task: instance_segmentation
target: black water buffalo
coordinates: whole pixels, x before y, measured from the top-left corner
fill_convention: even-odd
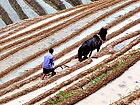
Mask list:
[[[106,40],[107,29],[105,28],[101,28],[99,33],[96,35],[95,35],[91,38],[83,42],[83,43],[78,50],[78,57],[79,61],[82,61],[86,59],[88,54],[89,54],[89,58],[91,55],[93,50],[97,49],[97,53],[100,49],[101,44],[102,46],[102,42]]]

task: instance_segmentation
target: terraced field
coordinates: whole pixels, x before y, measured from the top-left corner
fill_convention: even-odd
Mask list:
[[[86,4],[63,10],[53,14],[30,19],[26,19],[7,26],[0,29],[0,103],[2,105],[55,105],[53,104],[62,105],[86,105],[84,104],[93,105],[135,105],[133,104],[140,105],[140,74],[139,70],[140,66],[140,0],[99,0]],[[78,61],[77,54],[79,46],[87,39],[97,34],[102,27],[108,28],[107,40],[102,44],[100,52],[94,51],[91,57],[81,62]],[[48,53],[48,48],[54,48],[54,60],[55,66],[62,65],[67,65],[68,67],[63,66],[64,69],[58,68],[56,69],[56,73],[53,77],[47,76],[45,80],[41,80],[43,59],[44,55]]]
[[[58,11],[65,10],[63,9],[71,8],[78,5],[83,4],[89,3],[93,1],[94,0],[2,0],[0,3],[0,28],[1,28],[7,25],[17,22],[21,20],[32,18],[33,18],[46,15],[49,14],[56,13]]]

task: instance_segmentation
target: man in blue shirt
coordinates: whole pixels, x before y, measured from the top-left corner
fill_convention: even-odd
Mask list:
[[[53,55],[52,55],[54,51],[51,47],[49,50],[49,53],[48,54],[44,56],[43,68],[43,72],[42,79],[43,80],[46,75],[47,74],[51,72],[52,72],[52,76],[55,75],[54,69],[53,65],[54,65],[53,59]]]

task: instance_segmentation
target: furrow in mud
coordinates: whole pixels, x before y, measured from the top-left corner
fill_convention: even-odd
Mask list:
[[[3,74],[5,75],[7,73],[12,70],[11,69],[14,69],[17,68],[18,66],[22,65],[23,62],[26,62],[29,61],[29,59],[31,60],[31,59],[36,58],[36,56],[39,54],[39,55],[45,52],[45,51],[47,51],[48,49],[47,50],[46,49],[37,53],[37,54],[35,54],[35,56],[33,55],[24,60],[21,62],[13,66],[13,67],[10,67],[8,69],[3,72],[1,72],[1,74],[0,73],[1,77],[2,77]],[[101,19],[104,18],[106,16],[105,14],[103,16],[100,17]],[[90,23],[90,25],[89,26],[91,26],[92,24],[95,23],[95,21],[93,23]],[[115,10],[111,11],[111,14]],[[31,42],[31,46],[34,42]],[[42,39],[38,39],[38,41]],[[25,48],[27,45],[24,46]],[[59,42],[59,43],[62,43],[62,42]],[[10,54],[13,54],[13,53],[10,53]],[[98,20],[96,20],[98,22]],[[54,47],[54,45],[52,47]],[[120,7],[119,7],[120,8]],[[80,30],[81,31],[81,30]],[[36,41],[35,42],[36,42]],[[58,45],[58,44],[57,45]],[[23,46],[22,46],[23,47]],[[19,50],[19,49],[18,49]],[[2,75],[1,74],[2,74]]]
[[[97,55],[96,53],[96,57],[100,57],[104,55],[105,54],[101,52],[104,52],[105,50],[106,54],[115,53],[115,51],[113,49],[114,46],[119,43],[122,42],[128,38],[128,39],[138,35],[140,34],[140,33],[139,29],[138,31],[133,33],[133,34],[128,35],[124,36],[126,37],[120,38],[121,39],[115,42],[112,42],[110,45],[110,43],[103,48],[101,50]],[[117,36],[130,28],[140,23],[140,19],[137,20],[132,22],[128,24],[124,27],[114,32],[109,35],[108,35],[107,39],[108,38],[107,40],[109,40],[114,37]]]
[[[18,27],[18,29],[14,30],[15,31],[9,32],[11,33],[2,37],[0,37],[0,39],[4,38],[10,35],[16,33],[14,32],[20,31],[20,30],[25,28],[35,23],[34,21],[37,19],[39,21],[35,21],[38,22],[42,20],[45,20],[46,19],[60,14],[71,11],[72,10],[79,8],[85,8],[86,7],[87,9],[88,5],[86,4],[82,5],[81,5],[71,8],[60,11],[54,14],[51,14],[44,16],[37,17],[33,19],[26,19],[27,22],[26,25],[24,21],[23,24],[20,25],[24,25],[23,26],[19,28],[19,22],[20,23],[22,21],[18,22],[17,22],[13,24],[7,26],[0,29],[0,34],[1,34],[17,27]],[[33,21],[33,23],[31,24],[28,23],[28,21]],[[104,2],[103,0],[101,3]],[[93,3],[89,4],[92,5],[92,4]],[[98,2],[97,3],[98,5]]]
[[[25,78],[34,73],[38,71],[40,67],[41,69],[42,65],[42,64],[38,66],[33,69],[30,70],[26,73],[11,80],[1,85],[0,84],[0,89],[7,88],[5,89],[0,91],[0,96],[1,96],[16,89],[18,89],[24,85],[32,81],[33,81],[38,78],[43,74],[41,73],[40,73],[27,79],[25,79]],[[71,58],[67,59],[64,61],[59,63],[58,65],[63,65],[69,62],[76,57],[74,56],[76,55],[72,56]],[[22,80],[24,81],[18,82],[19,81]],[[16,82],[17,82],[19,83],[13,84]],[[12,86],[13,87],[10,86],[11,84]],[[25,80],[23,80],[24,78]],[[8,87],[9,86],[11,87]]]
[[[108,38],[111,39],[111,37],[116,36],[116,32],[117,34],[119,31],[119,34],[122,33],[133,26],[134,26],[140,23],[140,19],[133,21],[125,26],[124,28],[123,26],[123,29],[118,30],[115,32],[113,32],[113,35],[108,35]],[[107,40],[108,40],[108,39],[107,38]]]
[[[36,101],[41,99],[41,97],[46,97],[42,95],[44,94],[40,95],[37,99],[37,97],[33,100],[38,99]],[[81,75],[80,73],[79,77],[80,79],[80,75]],[[90,72],[86,73],[89,74],[89,73]],[[46,94],[48,94],[47,91]],[[32,99],[31,103],[33,101]],[[139,42],[138,41],[138,43],[139,43]],[[131,47],[132,47],[132,46],[131,45]],[[123,53],[124,53],[124,52],[123,51]],[[112,60],[113,60],[113,59],[112,58]],[[97,73],[96,72],[96,74],[97,74]]]
[[[91,4],[87,7],[81,8],[70,13],[62,16],[50,21],[39,26],[27,31],[16,35],[7,39],[0,41],[0,44],[6,43],[14,39],[14,40],[22,36],[22,37],[25,36],[27,35],[25,34],[29,34],[34,32],[35,31],[40,30],[45,27],[51,24],[64,19],[65,18],[69,18],[70,16],[74,16],[75,14],[79,14],[81,12],[87,11],[85,10],[88,9],[92,7],[96,7],[98,4],[97,2],[96,4],[92,4],[91,6]]]
[[[12,83],[11,81],[10,83]],[[91,37],[91,36],[90,35],[90,37]],[[81,43],[81,42],[80,41],[80,43]],[[40,67],[41,69],[41,66]],[[15,81],[15,80],[14,79],[14,81]],[[1,85],[1,87],[2,87],[2,86]]]
[[[7,25],[7,26],[2,28],[1,34],[6,33],[6,34],[0,36],[0,39],[3,39],[11,35],[12,34],[16,33],[16,32],[21,30],[27,27],[40,21],[46,19],[45,15],[43,18],[43,16],[41,17],[42,16],[32,19],[26,19],[19,22],[17,22],[13,24]],[[6,28],[5,30],[3,29]]]
[[[109,105],[128,105],[134,101],[135,100],[139,98],[140,98],[140,89],[139,89],[135,91],[134,91],[130,94],[127,96],[126,96],[119,100]]]
[[[113,38],[123,32],[135,25],[138,24],[139,24],[140,19],[139,21],[139,19],[135,21],[130,23],[124,27],[119,30],[115,32],[115,35],[114,32],[107,36],[107,40],[109,40]],[[76,43],[72,46],[69,47],[71,48],[63,50],[64,51],[61,51],[66,53],[70,52],[71,49],[75,49],[74,48],[79,46],[83,41],[88,39],[94,35],[98,33],[99,30],[89,35],[85,38],[84,38],[78,42]],[[114,24],[116,25],[123,21],[123,18],[117,20],[119,20],[119,23],[118,21],[114,21],[106,26],[104,27],[111,28],[110,26],[112,26],[113,28]],[[139,35],[137,34],[139,34],[139,30],[138,32],[135,32],[134,35],[132,33],[132,36],[129,35],[129,36],[126,37],[129,38],[131,38],[133,36]],[[99,57],[100,54],[100,57],[104,55],[103,54],[99,53],[103,51],[102,50],[104,50],[103,48],[98,54],[97,56]],[[106,51],[109,52],[105,54],[109,54],[113,52],[110,52]],[[120,39],[123,41],[124,40],[127,38],[123,38],[124,39]],[[116,43],[114,42],[115,43],[111,46],[115,46],[113,45],[118,44]],[[122,41],[120,41],[117,43],[121,42]],[[125,14],[124,17],[126,16]],[[108,48],[107,45],[106,47]],[[63,54],[65,53],[61,53]],[[131,15],[131,12],[130,13]]]
[[[40,95],[32,100],[28,103],[28,102],[25,104],[35,103],[42,99],[42,98],[46,98],[45,97],[50,95],[51,93],[52,95],[52,91],[55,92],[59,90],[57,89],[60,89],[65,86],[70,84],[73,81],[78,79],[77,75],[76,77],[68,81],[67,80],[65,84],[65,81],[63,85],[63,83],[58,86],[60,87],[54,87],[53,90],[45,92],[45,93]],[[25,90],[27,92],[19,93],[13,94],[13,95],[6,98],[2,99],[2,103],[9,102],[9,100],[12,100],[17,98],[18,97],[28,93],[28,91],[31,92],[31,89],[27,90],[29,89]],[[139,44],[139,39],[138,37],[135,41],[131,42],[129,47],[127,46],[126,49],[130,49],[128,48],[133,46],[137,44],[138,42]],[[122,37],[124,38],[119,38],[121,39],[117,41],[112,44],[112,46],[113,46],[125,40],[126,40],[126,37]],[[132,33],[132,36],[129,34],[128,36],[127,34],[127,38],[131,38],[133,36],[135,36],[139,34],[139,31]],[[29,83],[29,81],[32,81],[38,78],[40,78],[38,77],[42,75],[40,74],[42,73],[38,74],[35,76],[34,77],[36,78],[31,79],[31,77],[27,83]],[[82,95],[84,95],[79,98],[82,99],[86,96],[85,93],[86,92],[88,91],[88,93],[90,89],[88,90],[87,88],[86,91],[82,92]],[[72,102],[74,97],[72,95],[72,98],[71,97],[69,101],[69,99],[63,101],[65,102],[64,103],[62,101],[62,103],[59,104],[63,104],[64,104],[66,102],[67,104],[67,101],[68,100],[68,103],[69,102],[72,100]],[[123,30],[124,30],[124,31],[121,31],[121,30],[115,33],[118,33],[114,35],[118,36],[116,35],[119,34],[125,31],[125,30],[126,29],[125,28],[129,28],[126,26]],[[137,20],[135,22],[134,21],[132,25],[130,22],[131,26],[130,27],[134,26],[135,24],[136,26],[136,22],[140,22]],[[103,86],[99,86],[97,82],[96,85],[97,83],[97,89],[99,89]],[[65,50],[60,54],[61,58],[64,54]],[[23,86],[25,82],[26,85],[25,80],[24,83],[20,82],[22,83],[20,84],[21,86],[18,87],[21,87],[22,86],[23,83]],[[106,81],[102,81],[104,82],[102,83],[106,85],[107,83]],[[38,68],[41,68],[41,63],[36,70],[36,72]],[[79,100],[74,99],[74,103],[75,103]],[[69,49],[71,48],[75,48],[79,46],[74,46],[76,47],[69,47]],[[112,36],[107,40],[111,40],[109,39],[114,38]],[[55,60],[56,59],[58,59],[56,54]],[[35,87],[35,89],[34,90],[38,89],[35,86],[32,87]],[[138,55],[134,55],[139,58],[139,55],[137,56]],[[43,87],[44,85],[41,84],[44,82],[40,83]],[[106,25],[110,28],[112,28],[108,25]],[[94,87],[95,91],[92,92],[95,92],[96,91],[96,87],[95,89]],[[47,84],[48,83],[45,83],[45,87]],[[94,33],[92,34],[94,34],[98,32],[98,31]],[[80,76],[82,75],[79,75],[79,78],[81,78]],[[111,79],[108,81],[112,81],[112,79]],[[65,92],[69,93],[71,91],[66,92],[68,91]],[[89,93],[88,95],[89,95],[93,93]],[[115,52],[117,53],[116,56],[118,53],[120,52]],[[114,78],[113,79],[117,78],[117,76]],[[135,60],[132,61],[136,62]],[[121,75],[120,73],[118,76]],[[61,78],[60,76],[58,79]],[[120,53],[122,51],[121,49]],[[83,86],[81,85],[80,85],[78,86]],[[79,44],[80,45],[82,42]],[[110,73],[109,75],[111,76]],[[50,80],[52,79],[51,77]],[[69,51],[71,51],[70,49]],[[87,69],[86,71],[88,71]],[[67,54],[67,51],[66,52]],[[90,70],[91,72],[91,69]]]
[[[0,100],[0,104],[5,103],[6,103],[21,96],[33,91],[40,88],[45,86],[53,82],[66,75],[74,71],[75,71],[80,68],[90,63],[91,63],[91,61],[93,60],[89,59],[85,61],[77,64],[70,68],[69,68],[63,72],[61,72],[58,74],[47,80],[42,82],[35,86],[29,87],[31,88],[26,88],[26,89],[22,91],[12,95],[9,97],[5,97],[5,98]]]
[[[4,27],[0,28],[0,34],[2,34],[8,31],[11,31],[12,29],[12,31],[16,28],[20,27],[20,24],[24,22],[24,20],[19,21],[21,22],[16,22],[12,24],[7,25]],[[0,36],[0,38],[1,38],[1,37]]]
[[[29,69],[27,73],[24,73],[23,75],[19,76],[5,83],[0,85],[0,89],[2,89],[5,88],[13,84],[16,82],[20,81],[20,80],[22,80],[27,77],[36,72],[40,69],[42,68],[42,64],[41,64],[35,67],[35,68],[29,70]],[[76,57],[75,55],[65,60],[65,61],[59,63],[59,65],[63,65],[71,61],[73,59]],[[11,90],[18,88],[23,85],[19,85],[19,86],[13,86],[13,87],[17,87],[12,89],[10,88],[10,92]],[[2,92],[0,92],[2,96],[3,95],[3,93],[5,94],[5,92],[2,91]],[[9,92],[9,89],[8,90],[6,90],[6,92]],[[30,80],[26,80],[30,82]],[[41,75],[41,73],[39,75]],[[34,77],[36,77],[36,75]],[[18,84],[20,84],[18,83]],[[55,58],[55,57],[54,57]],[[56,59],[55,59],[56,60]],[[25,82],[25,81],[24,81]],[[22,84],[22,83],[21,83]]]
[[[48,33],[50,30],[54,31],[50,34],[52,34],[58,30],[59,30],[75,22],[77,22],[75,21],[81,19],[79,18],[84,18],[86,16],[90,15],[92,13],[98,12],[97,11],[102,9],[108,6],[113,5],[113,3],[110,4],[109,4],[106,6],[103,4],[99,6],[99,9],[96,9],[94,8],[90,10],[84,14],[82,14],[65,22],[63,22],[63,24],[58,25],[51,28],[47,30],[42,31],[42,32],[37,34],[23,39],[15,42],[7,45],[7,46],[2,47],[0,51],[3,51],[9,48],[14,46],[15,45],[20,44],[18,43],[22,44],[21,43],[26,41],[30,39],[37,38],[35,37],[39,36],[38,38],[38,40],[40,36],[41,40],[42,39],[46,37],[49,36],[45,34],[44,36],[44,33]],[[24,34],[23,32],[22,36]],[[41,37],[42,35],[42,38]]]
[[[7,32],[7,33],[8,34],[4,34],[4,35],[0,37],[2,39],[7,37],[10,36],[10,35],[22,30],[23,29],[38,22],[42,21],[46,19],[60,14],[64,12],[67,12],[69,10],[65,11],[61,11],[54,14],[53,14],[42,16],[37,17],[32,19],[26,19],[19,22],[18,22],[8,25],[7,26],[0,29],[0,34],[5,33]],[[22,21],[22,25],[21,23]],[[9,30],[13,30],[11,31]],[[9,31],[11,32],[9,32],[7,31]]]
[[[121,74],[125,72],[125,70],[126,70],[133,65],[139,60],[138,57],[139,59],[140,55],[138,55],[134,57],[137,57],[137,59],[133,58],[135,59],[131,59],[131,61],[127,64],[126,62],[123,66],[123,67],[110,74],[104,78],[105,79],[94,84],[97,86],[92,86],[88,88],[84,91],[83,92],[79,92],[79,94],[74,95],[69,99],[63,101],[63,102],[57,104],[60,105],[65,105],[63,104],[67,105],[68,104],[66,103],[71,104],[75,103],[84,98],[88,96],[93,92],[97,91],[99,89],[103,86],[108,85],[106,84],[120,76]]]
[[[134,45],[137,43],[140,43],[138,41],[140,40],[138,40]],[[131,44],[131,46],[129,48],[133,46]],[[127,48],[127,50],[128,50],[128,49]]]
[[[106,84],[115,79],[128,69],[130,67],[134,64],[139,60],[140,52],[139,50],[135,50],[137,51],[133,51],[125,56],[121,57],[124,59],[122,59],[124,62],[125,58],[127,60],[131,60],[127,58],[130,56],[133,56],[135,57],[132,57],[131,62],[130,61],[128,65],[128,63],[124,63],[122,67],[121,65],[121,68],[116,69],[118,70],[113,71],[111,70],[112,72],[107,75],[107,76],[102,79],[104,80],[100,80],[95,83],[87,88],[85,89],[80,90],[82,91],[75,91],[79,89],[76,87],[82,87],[88,83],[93,79],[97,77],[98,77],[98,72],[101,76],[102,73],[107,73],[108,70],[112,69],[111,65],[105,67],[99,71],[95,72],[93,72],[93,74],[87,78],[84,79],[80,82],[70,87],[63,92],[65,93],[76,92],[76,94],[75,94],[69,98],[57,104],[60,105],[67,105],[74,104],[86,97],[92,94],[102,87],[103,86],[108,85]],[[51,98],[42,105],[49,104],[52,100],[52,99],[56,100],[60,99],[60,95],[58,93],[56,96]],[[119,58],[118,61],[114,60],[114,62],[115,64],[120,62]],[[99,73],[102,72],[101,74]]]

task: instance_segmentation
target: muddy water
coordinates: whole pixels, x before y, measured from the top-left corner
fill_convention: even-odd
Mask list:
[[[48,4],[43,1],[45,0],[36,0],[43,8],[44,9],[46,13],[51,14],[58,12],[57,11],[57,10],[53,8],[53,7]]]
[[[0,28],[2,28],[2,27],[6,26],[5,22],[0,18]]]
[[[101,24],[96,25],[96,28],[94,25],[94,28],[100,29],[101,25],[102,27],[108,24],[122,15],[126,14],[131,11],[140,6],[140,3],[137,3],[132,5],[128,7],[127,7],[122,10],[117,12],[118,13],[115,13],[107,18],[105,19],[103,19],[105,20],[99,23]],[[125,25],[127,24],[126,22]],[[119,28],[119,27],[118,26],[118,28]],[[116,30],[116,29],[115,28],[115,30]]]
[[[22,25],[18,25],[18,28],[16,23],[13,23],[10,28],[10,26],[5,29],[4,29],[6,32],[4,32],[2,34],[0,34],[0,37],[3,36],[23,26]],[[19,24],[22,24],[23,23],[23,21],[20,21]],[[12,27],[15,26],[14,28],[10,29]],[[6,30],[7,30],[7,31]]]
[[[90,3],[92,1],[90,0],[81,0],[83,4]]]
[[[127,45],[132,41],[138,37],[137,35],[136,37],[134,37],[124,41],[123,42],[118,44],[114,46],[114,50],[117,51],[121,50],[121,49]]]
[[[67,8],[72,8],[73,6],[69,3],[64,0],[61,0],[65,6],[67,10]]]
[[[105,47],[105,46],[113,41],[114,41],[120,38],[125,36],[129,33],[130,34],[140,29],[136,27],[140,27],[140,24],[137,25],[136,25],[127,30],[119,35],[106,42],[105,44],[101,46],[101,48]],[[114,29],[115,31],[115,28]]]
[[[36,12],[35,12],[22,0],[17,0],[18,3],[24,12],[29,18],[33,18],[39,16]]]
[[[39,63],[43,61],[43,57],[39,57],[38,59],[33,61],[22,67],[17,70],[19,71],[14,72],[9,75],[8,75],[2,79],[1,78],[0,83],[2,83],[6,82],[11,79],[16,77],[22,74],[23,71],[24,73],[24,70],[28,70],[35,67],[36,65],[41,64]],[[79,36],[78,38],[76,38],[72,40],[66,44],[64,44],[55,49],[54,55],[57,53],[55,52],[59,53],[60,52],[67,47],[73,44],[79,40]],[[46,20],[45,20],[34,25],[28,27],[16,33],[16,34],[21,33],[32,28],[33,27],[37,26],[35,25],[40,25],[40,24],[48,21],[52,19],[54,19],[54,17],[51,18]],[[97,15],[99,16],[106,12],[107,11],[109,11],[111,8],[109,10],[102,11],[96,14],[91,15],[90,18],[93,18],[91,19],[87,19],[91,21],[93,21],[91,20],[97,17]],[[53,36],[51,38],[50,36],[50,41],[47,41],[51,43],[47,44],[48,45],[52,45],[50,44],[56,43],[57,39],[56,41],[56,37],[54,40]],[[72,32],[68,32],[70,33],[68,34],[67,33],[68,29],[65,33],[66,33],[66,35],[70,35],[69,34],[74,31],[77,31],[75,30],[69,30]],[[85,36],[81,36],[84,34],[81,35],[80,34],[80,39],[83,37],[85,37],[89,34],[85,34],[83,35]],[[87,21],[85,18],[86,22],[85,20],[86,24],[87,24],[86,20]],[[63,38],[59,38],[59,40],[61,39]],[[1,55],[5,53],[5,52],[1,54]],[[77,23],[76,23],[77,25],[79,24]],[[56,35],[58,36],[57,33]],[[51,40],[52,38],[53,40]],[[64,34],[64,31],[63,32]]]
[[[139,13],[137,13],[133,16],[127,19],[119,24],[114,26],[115,27],[112,27],[108,33],[108,34],[112,34],[110,33],[114,32],[114,28],[116,30],[120,29],[126,25],[126,22],[128,24],[129,23],[138,19],[139,19],[140,15],[140,11]]]
[[[40,94],[44,93],[45,91],[49,90],[54,87],[58,85],[64,81],[68,80],[69,79],[83,71],[95,65],[103,60],[108,57],[110,56],[108,55],[102,57],[101,58],[95,59],[92,59],[95,61],[93,62],[92,63],[81,68],[75,71],[70,74],[65,76],[50,84],[46,86],[34,91],[19,98],[12,101],[5,105],[7,105],[24,104],[26,102],[27,102],[33,98],[39,95]]]
[[[140,71],[139,73],[140,67],[140,61],[137,62],[137,63],[130,68],[123,74],[118,78],[112,82],[107,85],[88,97],[77,103],[76,105],[84,105],[86,104],[91,105],[95,104],[93,105],[108,105],[115,101],[119,100],[121,97],[126,96],[133,91],[140,88]]]
[[[9,38],[16,35],[29,30],[43,24],[44,23],[45,23],[59,17],[63,15],[65,15],[71,12],[76,11],[74,10],[64,13],[60,14],[61,15],[54,16],[50,18],[37,23],[30,26],[12,35],[11,35],[8,37],[6,38]],[[103,11],[99,11],[99,12],[88,17],[92,17],[94,18],[92,19],[97,18],[97,16],[99,16],[106,12],[110,11],[110,10],[119,6],[123,4],[122,2],[122,4],[118,4],[115,6]],[[89,22],[92,21],[90,18]],[[125,2],[124,1],[124,3],[125,3]]]
[[[58,15],[54,16],[51,17],[36,23],[25,28],[7,37],[2,40],[4,40],[17,35],[30,30],[39,26],[43,24],[48,23],[48,22],[60,17],[64,15],[66,15],[79,9],[74,9],[76,10],[70,10],[72,11],[62,13]],[[4,35],[5,35],[5,33],[1,34]],[[58,23],[59,23],[59,22],[58,21]],[[7,33],[8,33],[8,32],[7,31]]]
[[[8,37],[7,38],[11,37],[18,34],[22,33],[26,31],[31,30],[31,29],[41,25],[48,22],[52,20],[60,17],[64,15],[66,15],[79,9],[75,9],[73,10],[68,11],[70,12],[65,12],[55,16],[51,17],[39,22],[28,27],[12,35],[11,35]],[[99,12],[89,17],[93,17],[94,18],[92,19],[97,18],[97,16],[99,16],[106,12],[111,10],[112,9],[117,7],[127,2],[125,2],[121,3],[109,8],[108,9],[103,11],[99,11]],[[126,1],[128,2],[129,1],[131,0]],[[89,22],[91,21],[90,19]],[[4,34],[5,34],[5,33],[4,32]]]
[[[101,62],[105,59],[109,57],[110,57],[110,55],[106,55],[102,57],[97,59],[93,58],[92,60],[94,61],[90,62],[92,63],[88,65],[83,67],[80,69],[68,75],[72,77],[77,74],[83,71],[84,71],[89,68]],[[34,105],[39,105],[44,102],[50,97],[52,97],[58,93],[60,92],[58,91],[63,91],[68,88],[75,84],[76,84],[81,80],[86,77],[82,77],[84,78],[81,78],[71,83],[71,84],[64,87],[59,90],[53,94],[52,94],[39,102]],[[72,61],[71,63],[70,61],[68,65],[70,65],[74,62]],[[66,77],[65,77],[66,79],[68,78]]]
[[[129,12],[130,11],[134,9],[135,9],[138,4],[133,4],[133,6],[127,7],[128,8],[121,10],[123,11],[119,11],[119,13],[117,13],[111,16],[106,19],[105,20],[107,21],[97,23],[97,24],[86,30],[78,36],[66,43],[62,45],[55,49],[55,53],[54,54],[57,52],[58,53],[62,51],[64,49],[72,45],[78,41],[82,39],[88,35],[92,33],[93,33],[93,29],[95,31],[101,28],[102,26],[102,24],[107,25],[109,21],[110,22],[111,22],[117,18],[120,14],[122,15]],[[41,57],[37,59],[18,69],[18,71],[15,71],[9,75],[5,76],[7,77],[2,79],[1,80],[0,82],[3,83],[7,81],[20,75],[22,74],[20,73],[25,71],[23,70],[28,70],[33,68],[39,64],[43,61],[43,57]],[[108,9],[103,12],[106,12],[112,9],[113,8],[117,7],[118,6],[122,4],[118,4],[118,5]],[[53,41],[50,37],[51,42],[50,40],[51,43],[47,45],[50,45],[54,43],[56,43],[56,39],[54,40]],[[129,11],[128,9],[129,7]],[[45,45],[46,47],[46,44]]]
[[[20,20],[20,19],[16,12],[15,11],[11,6],[8,0],[0,0],[0,4],[5,10],[9,15],[13,22],[21,21]]]
[[[10,44],[18,41],[26,38],[34,35],[37,34],[41,33],[43,31],[58,25],[64,22],[65,21],[69,20],[70,19],[77,16],[79,14],[76,15],[71,17],[60,21],[59,22],[55,22],[55,23],[43,28],[44,29],[42,29],[38,31],[32,32],[31,34],[24,36],[19,39],[11,41],[10,42],[5,44],[2,46],[0,47],[2,47],[6,46]],[[4,39],[3,40],[7,39],[13,36],[10,36]],[[16,34],[18,33],[14,34],[14,35],[18,35]],[[12,50],[12,49],[11,48],[11,50]],[[9,51],[8,50],[8,52],[9,52]],[[0,53],[0,55],[1,55],[1,54]]]

